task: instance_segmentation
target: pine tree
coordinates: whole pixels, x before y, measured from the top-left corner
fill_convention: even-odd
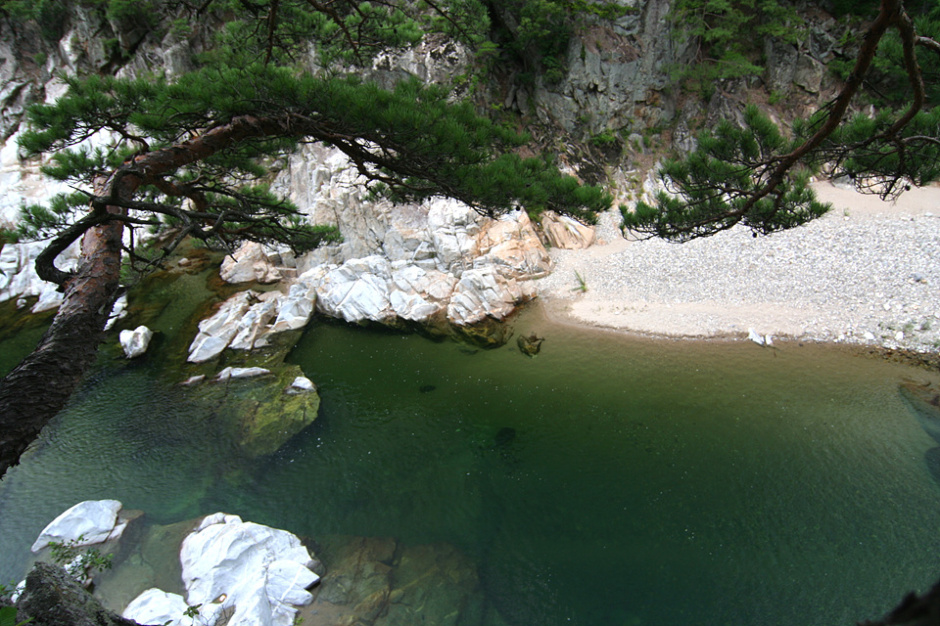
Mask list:
[[[201,56],[200,67],[171,81],[157,75],[126,79],[91,76],[68,79],[68,92],[54,103],[34,105],[28,112],[30,130],[22,135],[20,146],[32,155],[52,155],[44,173],[69,184],[77,191],[56,198],[48,207],[27,207],[21,237],[49,237],[48,245],[37,260],[38,275],[61,286],[65,299],[39,346],[0,383],[0,475],[15,462],[41,429],[63,406],[93,360],[117,292],[123,254],[138,255],[122,243],[123,229],[145,227],[169,235],[163,255],[186,237],[229,242],[248,240],[285,243],[301,251],[338,237],[334,229],[303,224],[293,204],[272,194],[263,183],[266,163],[295,149],[300,142],[323,142],[344,151],[373,190],[398,201],[449,195],[490,216],[521,206],[534,215],[547,208],[587,221],[611,202],[604,192],[561,174],[547,157],[521,158],[515,151],[527,137],[476,114],[470,103],[454,102],[445,88],[407,79],[388,91],[357,77],[355,68],[377,50],[415,43],[426,28],[439,27],[472,42],[479,33],[456,19],[474,0],[417,3],[296,0],[164,0],[147,5],[200,19],[212,14],[227,18],[213,46]],[[81,237],[83,258],[72,274],[56,268],[55,257]],[[298,59],[306,58],[312,41],[323,60],[353,71],[325,70],[314,76]],[[106,7],[116,18],[147,21],[137,4],[111,0]],[[104,132],[118,138],[112,147],[90,149],[88,140]],[[1,8],[25,7],[9,0]]]
[[[923,185],[940,178],[940,111],[929,96],[917,52],[927,53],[935,66],[940,45],[935,39],[918,31],[918,24],[930,34],[936,30],[937,16],[931,14],[915,23],[900,0],[881,0],[879,12],[861,37],[855,60],[838,95],[809,119],[795,123],[789,141],[768,117],[751,107],[745,112],[743,129],[725,121],[700,135],[696,149],[687,156],[666,161],[659,174],[667,191],[659,193],[654,207],[642,202],[632,211],[622,207],[623,228],[642,234],[683,241],[713,234],[742,223],[761,235],[800,225],[824,214],[830,207],[818,201],[808,184],[812,174],[849,177],[860,191],[895,197],[911,185]],[[900,110],[891,106],[891,99],[881,99],[882,109],[874,116],[858,114],[847,119],[850,106],[877,63],[880,81],[886,68],[892,68],[894,84],[904,83],[907,96]]]

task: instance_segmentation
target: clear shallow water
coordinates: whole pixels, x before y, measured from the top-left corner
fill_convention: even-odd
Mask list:
[[[420,337],[322,324],[307,333],[290,357],[320,386],[323,402],[319,420],[271,457],[246,465],[213,428],[214,420],[180,401],[177,389],[155,380],[144,364],[104,369],[50,431],[41,447],[0,485],[0,580],[21,576],[27,548],[43,525],[69,505],[84,499],[114,497],[163,524],[221,510],[313,537],[335,534],[394,536],[408,543],[451,542],[477,561],[487,598],[509,624],[849,624],[885,612],[909,589],[925,589],[940,576],[940,488],[928,470],[924,456],[938,444],[925,433],[896,390],[901,378],[937,379],[921,371],[852,356],[832,348],[786,345],[776,352],[743,343],[651,342],[551,325],[532,311],[516,325],[523,334],[535,330],[547,337],[539,357],[526,359],[513,346],[476,352],[449,342],[435,343]]]

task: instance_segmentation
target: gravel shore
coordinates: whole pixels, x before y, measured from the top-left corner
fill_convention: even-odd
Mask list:
[[[652,335],[678,337],[747,337],[750,331],[765,337],[856,343],[933,352],[940,351],[940,188],[915,189],[903,195],[897,203],[888,203],[827,184],[816,186],[821,199],[832,202],[834,209],[824,218],[790,231],[754,238],[748,229],[740,228],[680,245],[659,240],[625,240],[619,232],[619,215],[614,210],[603,216],[597,231],[599,243],[585,250],[551,250],[556,271],[538,282],[539,294],[550,313],[597,326]]]

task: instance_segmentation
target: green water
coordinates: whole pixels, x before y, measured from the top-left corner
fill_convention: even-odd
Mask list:
[[[541,355],[529,360],[512,346],[479,352],[452,343],[336,325],[318,325],[306,333],[290,357],[320,386],[323,403],[318,421],[273,456],[246,464],[216,430],[214,419],[181,401],[179,389],[155,379],[145,363],[105,366],[46,434],[37,450],[0,483],[0,580],[21,576],[28,546],[45,523],[66,507],[86,498],[117,498],[161,525],[220,510],[312,537],[340,534],[395,537],[409,544],[449,541],[476,560],[489,605],[509,624],[848,624],[883,613],[909,590],[926,588],[940,576],[940,488],[925,462],[938,444],[925,433],[896,390],[902,377],[936,381],[938,376],[824,347],[787,344],[774,351],[742,343],[653,342],[551,325],[535,310],[517,322],[517,331],[546,335]]]

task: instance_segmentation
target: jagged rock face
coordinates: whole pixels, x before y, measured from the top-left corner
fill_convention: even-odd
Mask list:
[[[41,241],[23,244],[6,244],[0,251],[0,301],[15,300],[18,306],[25,306],[26,298],[38,298],[31,308],[32,313],[36,313],[56,308],[62,303],[62,295],[56,285],[41,280],[36,273],[34,264],[36,258],[44,246]],[[72,245],[59,258],[58,267],[66,272],[77,265],[78,255],[78,246]]]
[[[613,23],[598,22],[588,26],[571,39],[567,59],[568,75],[557,85],[539,84],[531,95],[521,90],[511,98],[521,110],[528,111],[528,97],[533,96],[537,115],[541,121],[569,131],[585,131],[594,134],[608,128],[630,128],[637,130],[669,120],[675,112],[676,102],[665,100],[663,92],[670,82],[670,68],[689,63],[693,50],[691,41],[674,37],[666,17],[672,3],[668,0],[625,0],[622,4],[632,9]]]
[[[257,282],[263,284],[274,283],[280,281],[291,273],[291,266],[294,261],[292,255],[285,258],[275,251],[266,249],[260,244],[248,241],[243,243],[236,251],[223,259],[220,269],[220,277],[227,283]]]
[[[545,240],[551,247],[565,249],[582,249],[591,246],[595,241],[595,229],[567,216],[560,215],[547,210],[541,217],[541,224],[542,234]]]

